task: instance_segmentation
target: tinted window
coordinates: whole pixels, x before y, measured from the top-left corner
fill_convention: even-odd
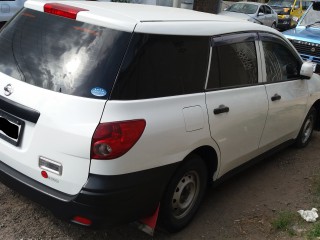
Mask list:
[[[17,79],[42,88],[73,95],[96,98],[107,98],[111,90],[132,34],[109,29],[28,9],[24,9],[12,22],[1,30],[0,35],[0,71]]]
[[[260,6],[258,14],[259,13],[264,13],[264,7],[262,6]]]
[[[264,6],[265,10],[265,14],[271,14],[272,12],[271,13],[271,8],[267,6]]]
[[[212,56],[212,60],[209,79],[207,88],[214,88],[235,87],[249,85],[254,84],[258,82],[257,62],[255,44],[254,42],[240,42],[242,43],[237,43],[219,46],[213,48]]]
[[[205,78],[206,78],[209,46],[209,37],[177,36],[156,35],[146,34],[134,34],[133,38],[117,81],[112,94],[112,99],[119,99],[123,100],[132,99],[141,99],[161,97],[200,92],[204,90]]]
[[[249,14],[253,14],[257,12],[258,6],[253,4],[239,3],[235,3],[226,9],[226,11],[242,13]]]
[[[265,60],[267,79],[268,82],[274,82],[283,81],[291,79],[296,79],[298,76],[300,65],[299,60],[293,55],[289,49],[280,43],[263,41],[263,47],[265,56]]]

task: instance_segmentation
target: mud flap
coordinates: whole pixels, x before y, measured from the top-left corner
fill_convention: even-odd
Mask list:
[[[151,236],[153,236],[157,221],[159,212],[160,204],[159,204],[155,212],[150,216],[143,219],[138,220],[140,221],[135,222],[135,225],[142,231],[146,233]]]

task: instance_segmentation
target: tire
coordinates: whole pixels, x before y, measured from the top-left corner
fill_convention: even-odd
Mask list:
[[[313,106],[309,111],[303,123],[299,133],[298,137],[296,138],[295,145],[297,148],[303,148],[307,146],[311,139],[315,124],[317,115],[316,109]]]
[[[274,23],[272,23],[271,28],[276,29],[276,24]]]
[[[207,186],[208,174],[206,165],[202,159],[197,155],[194,154],[187,157],[183,163],[176,172],[169,183],[160,205],[160,213],[159,217],[160,225],[166,230],[171,233],[176,232],[188,225],[196,213],[199,207],[204,195]]]

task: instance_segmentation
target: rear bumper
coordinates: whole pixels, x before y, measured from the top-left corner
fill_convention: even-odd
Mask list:
[[[87,182],[82,189],[77,195],[68,195],[48,187],[24,175],[1,162],[0,163],[0,181],[9,187],[17,191],[23,195],[44,206],[53,212],[57,217],[67,220],[72,220],[75,216],[79,216],[87,218],[91,220],[93,225],[98,225],[103,224],[112,225],[131,222],[150,215],[155,211],[161,198],[162,194],[178,164],[173,164],[138,172],[121,175],[111,176],[94,175],[90,174]]]

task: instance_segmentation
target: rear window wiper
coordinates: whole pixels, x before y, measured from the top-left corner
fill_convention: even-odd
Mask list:
[[[305,26],[307,28],[311,26],[316,24],[320,24],[320,21],[315,21],[317,22],[314,22]]]

